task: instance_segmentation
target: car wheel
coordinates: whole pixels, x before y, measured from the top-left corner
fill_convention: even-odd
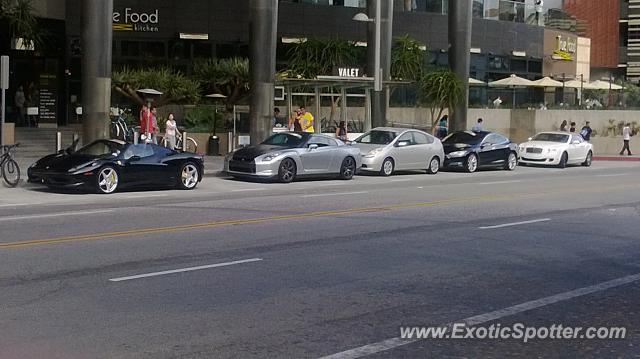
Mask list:
[[[589,151],[585,160],[582,164],[582,165],[586,167],[590,167],[592,163],[593,152]]]
[[[427,169],[427,174],[436,174],[439,172],[440,166],[440,161],[438,157],[436,156],[434,156],[431,160]]]
[[[200,171],[197,165],[191,162],[188,162],[181,166],[178,175],[178,188],[184,190],[189,190],[194,189],[197,185],[199,181],[200,177]]]
[[[119,182],[119,177],[116,169],[110,166],[106,166],[101,168],[96,176],[96,188],[98,193],[107,194],[113,193],[117,190]]]
[[[289,158],[285,158],[280,164],[278,171],[278,180],[283,183],[290,183],[295,179],[296,175],[296,165],[293,160]]]
[[[566,167],[567,166],[568,158],[568,154],[565,152],[564,152],[561,157],[560,161],[557,167],[562,169]]]
[[[343,161],[340,169],[340,173],[339,178],[345,180],[349,180],[353,177],[356,170],[356,165],[355,161],[353,157],[346,157]]]
[[[467,158],[465,162],[465,170],[469,173],[473,173],[477,170],[478,166],[478,159],[477,155],[472,153]]]
[[[394,162],[392,158],[385,158],[382,164],[380,174],[384,176],[390,176],[393,174],[394,168]]]
[[[504,167],[505,170],[512,171],[517,167],[518,163],[517,156],[514,152],[510,152]]]

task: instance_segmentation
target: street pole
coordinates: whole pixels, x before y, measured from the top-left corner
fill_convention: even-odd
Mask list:
[[[257,144],[263,141],[271,132],[270,125],[273,114],[276,53],[277,31],[278,0],[250,0],[250,59],[251,79],[250,140],[251,144]],[[315,114],[318,119],[319,114]]]
[[[462,82],[463,90],[463,100],[457,104],[454,109],[449,109],[452,114],[450,114],[450,128],[454,130],[462,130],[466,129],[467,123],[467,119],[469,88],[468,80],[469,76],[471,39],[472,21],[472,0],[458,0],[454,1],[449,1],[448,32],[450,46],[449,51],[449,65]]]
[[[383,81],[390,79],[391,50],[392,44],[393,6],[391,1],[385,0],[367,1],[367,11],[370,20],[367,33],[367,43],[375,46],[367,46],[368,71],[374,78],[374,86],[371,98],[371,122],[372,127],[377,127],[384,126],[387,120],[388,98],[388,88],[383,88]],[[369,16],[373,13],[375,17]]]
[[[83,118],[83,143],[86,144],[95,140],[108,137],[108,123],[111,98],[112,50],[112,26],[113,0],[82,0],[82,44],[83,48],[82,65],[82,96]]]
[[[6,91],[9,87],[9,56],[0,56],[0,80],[1,98],[0,123],[0,146],[5,145],[4,140],[5,133],[4,132],[4,128],[6,121]]]

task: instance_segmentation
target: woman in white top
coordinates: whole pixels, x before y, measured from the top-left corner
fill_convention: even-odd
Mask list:
[[[177,125],[173,113],[170,113],[166,122],[165,139],[165,146],[171,149],[175,149],[176,145],[176,136],[180,134],[177,128]]]

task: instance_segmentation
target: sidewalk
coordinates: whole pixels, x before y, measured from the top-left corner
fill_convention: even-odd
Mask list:
[[[635,155],[629,156],[625,155],[621,155],[615,154],[617,155],[604,155],[594,156],[593,159],[595,161],[640,161],[640,155]]]

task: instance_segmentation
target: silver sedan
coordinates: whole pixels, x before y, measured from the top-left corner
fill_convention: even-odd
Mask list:
[[[241,178],[245,177],[276,179],[284,183],[292,182],[296,177],[311,176],[335,176],[346,180],[351,179],[361,164],[360,152],[358,148],[353,147],[326,135],[307,133],[281,132],[273,135],[259,145],[246,147],[233,152],[225,157],[224,170],[233,176]]]
[[[387,127],[379,127],[365,133],[354,141],[354,145],[360,149],[362,158],[362,164],[361,171],[377,172],[385,176],[390,176],[395,170],[425,170],[431,174],[437,173],[442,165],[445,157],[441,141],[435,137],[425,132],[419,130]]]

